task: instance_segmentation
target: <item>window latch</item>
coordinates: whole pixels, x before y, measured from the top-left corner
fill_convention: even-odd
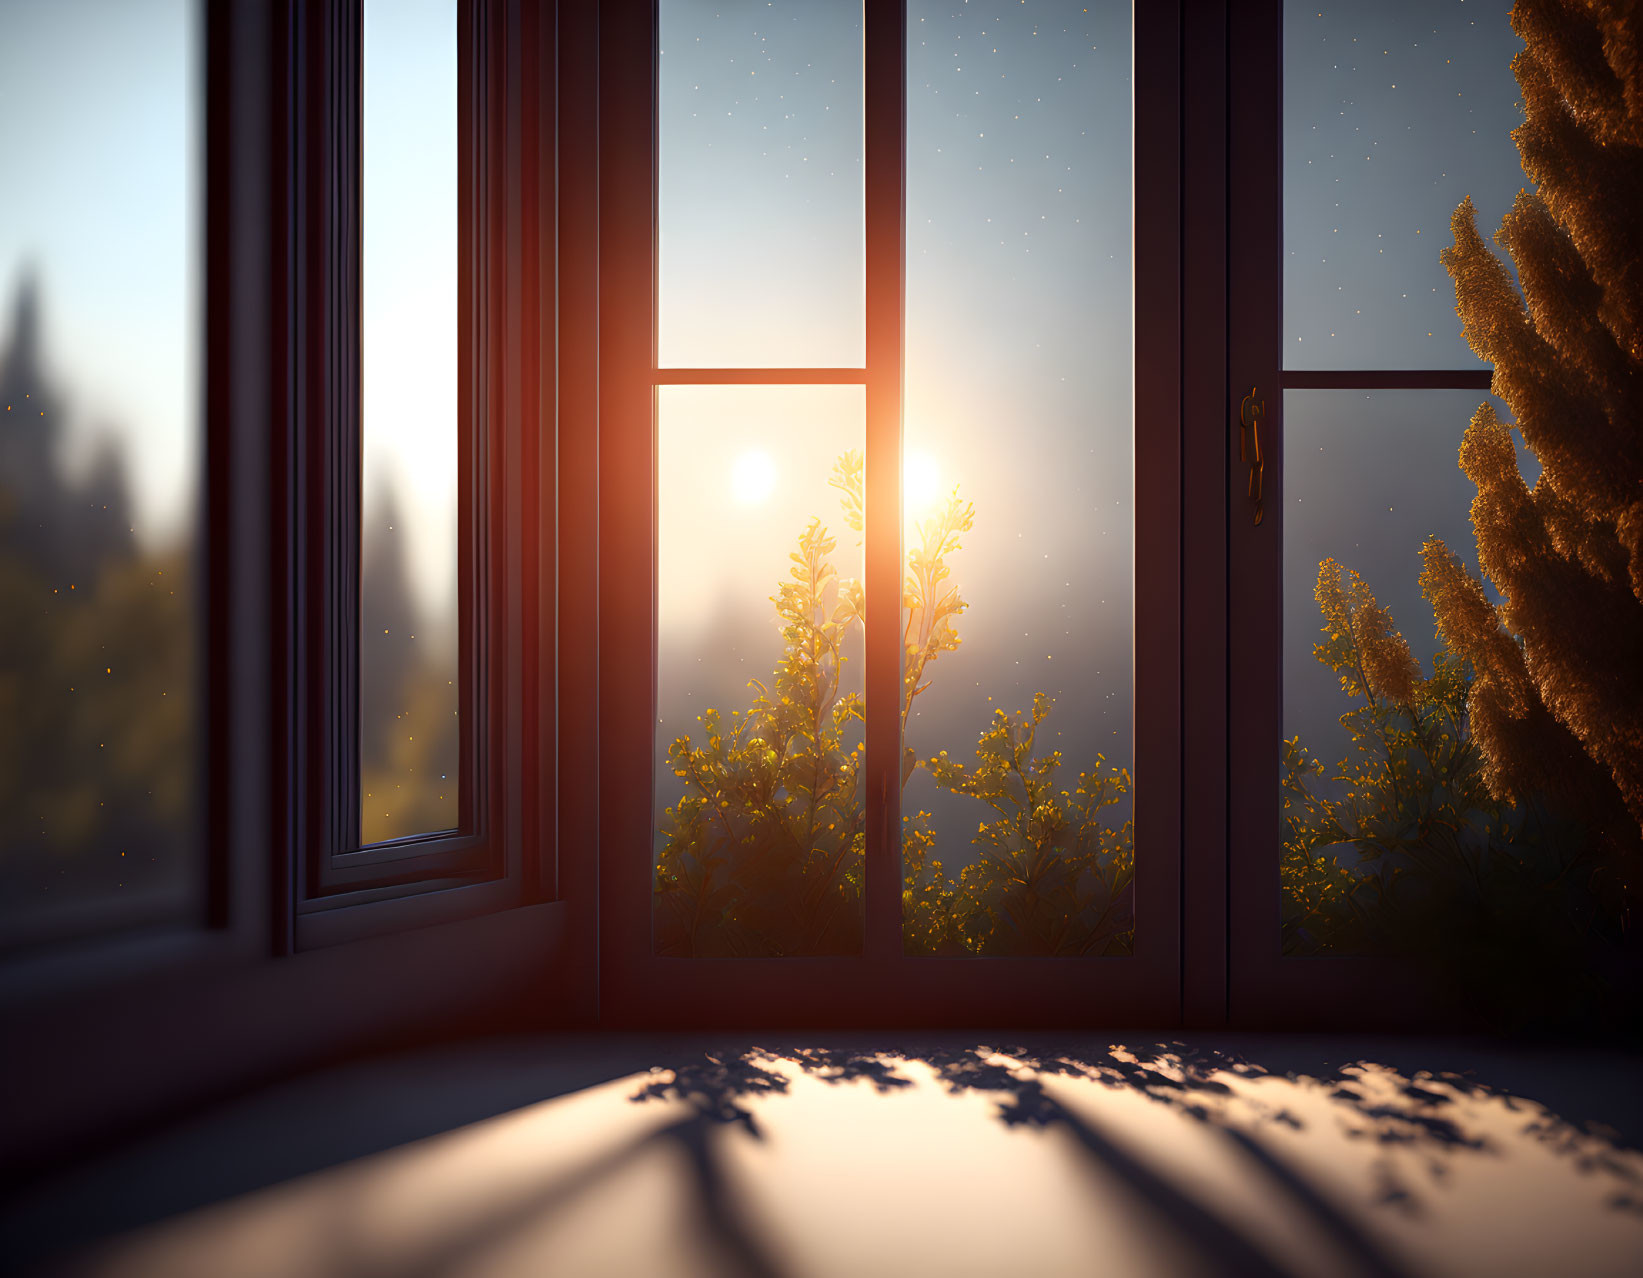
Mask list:
[[[1257,390],[1254,386],[1242,400],[1239,411],[1239,459],[1249,465],[1248,496],[1254,503],[1254,525],[1261,525],[1264,514],[1263,482],[1264,478],[1264,462],[1260,437],[1260,425],[1266,411],[1265,400],[1256,400]]]

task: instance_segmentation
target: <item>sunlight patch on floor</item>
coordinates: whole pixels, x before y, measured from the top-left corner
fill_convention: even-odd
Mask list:
[[[92,1257],[86,1272],[114,1278],[387,1274],[742,1275],[759,1278],[940,1274],[943,1278],[1007,1273],[1168,1275],[1241,1273],[1369,1275],[1633,1274],[1643,1250],[1643,1154],[1459,1075],[1406,1074],[1370,1062],[1288,1077],[1228,1053],[1169,1044],[1063,1052],[984,1047],[911,1052],[810,1048],[681,1053],[670,1062],[172,1219],[119,1241]]]

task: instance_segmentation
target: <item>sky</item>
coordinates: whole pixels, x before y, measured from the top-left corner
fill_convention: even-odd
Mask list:
[[[1473,368],[1479,365],[1460,336],[1451,281],[1437,257],[1450,242],[1450,217],[1465,196],[1473,197],[1485,235],[1491,233],[1526,182],[1510,132],[1523,118],[1510,60],[1523,46],[1508,24],[1511,0],[1354,0],[1350,3],[1292,0],[1285,4],[1284,162],[1285,265],[1285,365],[1297,369],[1398,368]]]
[[[860,4],[829,0],[661,0],[659,112],[659,362],[664,366],[861,366],[864,360],[861,114],[862,80]]]
[[[101,442],[120,445],[133,482],[135,533],[149,543],[167,541],[192,530],[199,458],[199,13],[187,0],[0,0],[0,344],[10,344],[11,298],[30,275],[40,288],[44,374],[64,393],[67,421],[58,424],[69,469],[86,464]]]
[[[390,489],[398,495],[398,529],[405,533],[412,585],[423,607],[449,623],[456,608],[458,303],[458,119],[457,0],[366,0],[363,7],[362,482],[366,496],[366,538],[389,531],[381,498]]]

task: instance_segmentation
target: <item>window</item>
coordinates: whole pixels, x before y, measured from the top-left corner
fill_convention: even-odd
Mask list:
[[[557,445],[561,410],[584,423],[553,354],[571,354],[592,329],[590,182],[560,201],[559,173],[592,156],[591,6],[566,6],[569,127],[559,129],[558,14],[506,3],[229,5],[75,0],[58,6],[0,5],[0,157],[8,175],[0,228],[0,757],[0,1000],[7,1017],[7,1078],[36,1101],[18,1157],[65,1158],[93,1138],[259,1070],[286,1069],[402,1031],[592,1002],[593,980],[537,984],[567,953],[586,962],[593,920],[556,901],[579,886],[556,862],[558,650],[586,643],[583,607],[558,627],[560,568],[593,598],[580,543],[557,555],[562,493],[590,489],[590,429]],[[371,649],[361,631],[399,598],[455,688],[435,717],[457,720],[455,789],[418,790],[426,762],[412,757],[387,829],[362,820],[363,779],[383,756],[366,720],[399,720],[408,653]],[[54,1081],[87,1053],[140,1063],[94,1096]],[[379,520],[367,493],[399,484],[399,514]],[[560,455],[574,460],[576,479],[561,489]],[[346,943],[396,932],[391,945]]]
[[[688,0],[664,0],[659,9],[657,410],[659,697],[656,737],[656,848],[654,946],[662,956],[791,956],[861,953],[865,918],[867,804],[863,530],[865,453],[863,227],[862,11],[857,3],[780,3],[756,13]],[[694,371],[706,361],[741,368]]]
[[[669,358],[740,360],[735,376],[757,383],[765,364],[859,359],[862,348],[860,7],[773,6],[756,15],[672,0],[660,8],[658,411],[659,500],[656,950],[668,955],[860,954],[865,919],[867,734],[881,716],[899,736],[904,949],[911,955],[1123,955],[1132,950],[1134,857],[1130,802],[1132,488],[1129,14],[1116,7],[1052,30],[1031,14],[982,17],[917,3],[908,6],[906,377],[899,528],[866,513],[862,392],[840,386],[670,385]],[[893,709],[864,694],[864,543],[894,551],[905,550],[899,650],[902,689]],[[961,63],[984,44],[986,70]]]
[[[1569,219],[1603,212],[1607,189],[1589,177],[1603,150],[1585,134],[1603,126],[1564,105],[1576,82],[1544,78],[1549,36],[1496,0],[1461,6],[1279,6],[1247,16],[1254,80],[1282,75],[1283,97],[1234,97],[1232,171],[1254,179],[1249,199],[1233,201],[1231,296],[1231,491],[1230,784],[1232,1009],[1246,1016],[1307,1004],[1349,1007],[1354,1019],[1405,1023],[1425,1013],[1511,1024],[1613,1002],[1639,831],[1635,818],[1619,816],[1631,769],[1624,650],[1640,634],[1635,602],[1596,547],[1616,535],[1602,492],[1628,464],[1598,351],[1612,347],[1615,317],[1598,304],[1605,263],[1589,259]],[[1601,18],[1569,15],[1555,39],[1602,46]]]
[[[526,680],[551,679],[551,656],[525,646],[543,620],[540,502],[553,491],[536,413],[541,391],[514,357],[526,319],[537,332],[543,273],[534,227],[527,270],[517,236],[505,258],[497,231],[539,199],[541,133],[518,123],[527,102],[506,92],[506,49],[529,40],[517,18],[479,0],[428,0],[414,4],[369,2],[298,16],[299,95],[310,110],[297,137],[296,394],[293,473],[301,478],[297,594],[297,944],[344,938],[361,930],[511,904],[550,880],[522,847],[527,808],[538,839],[552,839],[538,817],[545,799],[520,792],[524,752],[551,730],[552,691],[541,701],[546,720],[520,714]],[[535,87],[540,70],[533,57],[520,76]],[[519,308],[506,310],[501,289],[514,290]]]
[[[142,924],[195,921],[205,913],[206,875],[202,852],[205,598],[202,550],[200,69],[200,11],[187,0],[8,6],[0,16],[0,166],[9,175],[0,216],[0,608],[7,618],[0,630],[0,947]]]
[[[1284,391],[1282,833],[1283,949],[1290,954],[1371,952],[1395,948],[1421,891],[1469,870],[1517,821],[1486,797],[1468,719],[1466,663],[1434,637],[1433,604],[1422,596],[1422,561],[1434,537],[1476,575],[1477,553],[1469,512],[1475,489],[1456,462],[1477,394],[1430,388],[1430,373],[1457,368],[1488,384],[1460,333],[1453,282],[1439,260],[1455,209],[1466,198],[1497,221],[1526,179],[1510,132],[1523,118],[1510,60],[1521,48],[1504,2],[1471,9],[1393,10],[1361,4],[1320,12],[1291,3],[1284,9],[1285,368],[1311,372],[1310,389]],[[1357,369],[1380,371],[1377,390],[1351,390]]]
[[[1112,5],[1065,18],[988,17],[905,3],[776,4],[753,9],[670,0],[608,9],[602,30],[601,667],[601,989],[607,1016],[770,1016],[781,1006],[817,1019],[931,1021],[966,1007],[1142,1006],[1175,979],[1177,589],[1176,312],[1176,139],[1169,134],[1179,52],[1169,22]],[[1159,290],[1142,323],[1135,291],[1143,275]],[[1053,702],[1030,759],[1012,756]],[[1145,436],[1133,427],[1144,402],[1164,428]],[[1135,562],[1150,564],[1153,591],[1134,589]],[[1032,794],[1013,799],[1017,764],[1032,777]],[[1131,136],[1150,127],[1160,145],[1143,153]]]

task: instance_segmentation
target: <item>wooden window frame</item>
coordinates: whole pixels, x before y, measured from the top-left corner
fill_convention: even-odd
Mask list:
[[[927,958],[902,953],[899,786],[900,728],[894,715],[869,715],[868,736],[866,941],[861,956],[765,959],[659,958],[652,950],[653,778],[656,657],[656,387],[665,383],[865,384],[867,397],[866,498],[869,526],[899,528],[905,214],[906,9],[903,0],[864,0],[866,363],[865,369],[660,370],[656,364],[657,0],[613,0],[601,10],[600,443],[600,1007],[605,1024],[701,1028],[711,1026],[1176,1024],[1180,1013],[1180,320],[1180,7],[1170,2],[1135,7],[1135,270],[1157,286],[1136,304],[1135,471],[1138,560],[1135,578],[1135,687],[1150,712],[1136,718],[1137,936],[1134,956],[1102,959]],[[899,627],[867,628],[866,688],[869,706],[899,704]],[[899,607],[903,563],[895,536],[869,541],[865,583],[869,610],[893,614]]]
[[[591,47],[597,35],[595,6],[484,0],[502,48],[494,94],[505,106],[494,132],[493,267],[506,263],[485,374],[500,406],[497,573],[508,605],[495,629],[506,638],[503,687],[521,691],[505,708],[500,764],[512,861],[504,877],[449,891],[414,882],[378,895],[338,894],[325,910],[297,917],[299,869],[305,850],[299,790],[306,746],[296,731],[297,602],[313,589],[296,548],[300,499],[295,442],[303,417],[295,357],[306,320],[296,307],[299,106],[298,32],[348,0],[269,0],[265,3],[204,3],[205,236],[204,355],[207,643],[207,908],[200,917],[8,956],[0,966],[0,1013],[10,1034],[0,1060],[0,1087],[30,1100],[0,1121],[0,1178],[19,1183],[275,1078],[388,1046],[594,1019],[592,846],[591,750],[557,748],[560,731],[576,746],[592,738],[593,632],[591,519],[595,296],[586,246],[595,240]]]
[[[191,340],[199,343],[201,372],[194,399],[199,413],[195,636],[198,647],[195,775],[198,798],[189,836],[196,849],[198,884],[183,909],[122,908],[118,902],[77,909],[0,951],[0,1008],[29,1005],[107,982],[111,973],[182,967],[252,954],[266,939],[266,843],[258,842],[259,788],[267,725],[254,705],[235,715],[248,673],[259,666],[268,636],[260,592],[266,548],[267,491],[248,490],[248,476],[267,473],[258,445],[266,439],[267,401],[257,398],[267,348],[232,337],[226,320],[234,301],[262,297],[267,281],[255,252],[270,220],[264,171],[248,165],[235,144],[266,129],[269,85],[263,59],[248,57],[248,23],[234,20],[206,0],[195,0],[200,36],[195,65],[200,127],[194,143],[201,180],[198,200],[200,299]]]
[[[113,934],[0,964],[0,998],[109,982],[111,973],[279,954],[550,900],[566,937],[545,999],[611,1026],[1179,1025],[1410,1027],[1454,1024],[1417,974],[1376,959],[1279,955],[1276,770],[1281,688],[1282,389],[1489,388],[1488,370],[1285,371],[1282,366],[1282,0],[1183,0],[1135,5],[1136,701],[1150,708],[1135,720],[1138,952],[1121,959],[932,959],[902,955],[895,787],[868,785],[868,950],[856,958],[659,959],[650,952],[654,685],[630,671],[655,668],[655,395],[658,384],[863,384],[867,392],[869,519],[898,527],[904,164],[905,58],[902,0],[866,0],[868,358],[863,369],[659,369],[656,364],[656,0],[471,0],[464,130],[470,166],[463,362],[473,583],[464,593],[474,727],[462,832],[357,848],[346,815],[358,806],[351,753],[357,595],[357,503],[357,260],[358,0],[275,0],[265,8],[205,4],[205,346],[206,901],[189,925]],[[1232,422],[1250,384],[1267,392],[1270,427],[1266,520],[1250,522]],[[891,627],[869,639],[868,696],[896,700],[900,654]],[[871,599],[899,597],[900,548],[881,540],[867,563]],[[900,752],[890,716],[868,742],[870,777],[885,778]]]
[[[464,512],[476,529],[461,607],[470,638],[465,676],[480,715],[463,766],[486,786],[469,785],[464,833],[358,849],[344,814],[357,806],[351,751],[357,593],[359,0],[273,0],[259,6],[201,4],[203,274],[201,614],[203,899],[199,909],[158,923],[127,917],[6,954],[0,965],[0,1007],[21,1007],[162,971],[191,972],[584,894],[588,926],[554,924],[591,947],[592,871],[558,846],[592,847],[597,825],[575,794],[593,787],[585,750],[565,759],[573,802],[560,804],[560,731],[591,738],[594,650],[591,550],[579,536],[591,522],[592,393],[594,288],[584,246],[596,237],[591,194],[560,218],[560,157],[591,169],[592,91],[579,69],[560,75],[562,33],[589,59],[598,35],[594,8],[520,0],[466,0],[464,146],[463,399],[469,440]],[[564,726],[559,720],[561,669],[571,678]],[[548,1002],[589,1003],[561,990]]]
[[[288,280],[286,365],[291,389],[284,465],[290,482],[289,581],[289,732],[286,943],[298,949],[509,907],[551,895],[554,787],[524,783],[555,740],[553,624],[553,472],[539,348],[544,311],[552,331],[552,280],[543,273],[544,200],[551,209],[552,164],[543,160],[543,84],[552,84],[552,21],[542,22],[542,6],[514,0],[461,0],[459,7],[459,286],[458,417],[460,808],[458,828],[363,845],[360,833],[360,349],[362,0],[295,0],[291,5]]]

